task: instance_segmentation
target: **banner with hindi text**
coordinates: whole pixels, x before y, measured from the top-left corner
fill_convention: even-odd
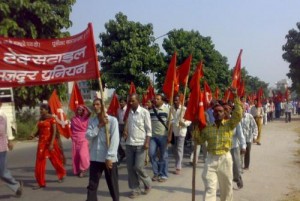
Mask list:
[[[80,80],[95,79],[100,77],[92,27],[91,23],[86,30],[76,35],[67,38],[51,39],[36,39],[10,38],[0,37],[0,87],[13,87],[49,84]]]

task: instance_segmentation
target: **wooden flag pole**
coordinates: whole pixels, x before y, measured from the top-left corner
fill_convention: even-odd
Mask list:
[[[185,84],[184,90],[184,94],[182,106],[180,112],[179,119],[181,119],[183,111],[183,108],[185,104],[185,100],[187,88],[188,78],[187,79],[187,80]],[[181,126],[178,127],[181,128]]]
[[[93,48],[95,55],[95,59],[94,57],[95,63],[98,65],[95,65],[96,71],[98,78],[99,86],[100,90],[101,104],[101,114],[104,121],[105,118],[105,112],[104,99],[102,83],[101,79],[99,65],[97,57],[98,58],[96,51],[96,48],[94,38],[93,31],[93,27],[91,23],[89,23],[88,26],[90,29],[91,39],[92,37]],[[108,124],[105,124],[106,141],[107,147],[108,149],[110,145],[109,130]]]
[[[193,129],[192,134],[194,144],[193,155],[193,162],[192,179],[192,201],[195,201],[195,197],[196,181],[196,166],[197,150],[197,145],[195,136],[197,131],[198,131],[197,126],[198,125],[193,125]]]
[[[171,134],[172,137],[172,133],[170,132],[171,128],[171,110],[173,105],[174,91],[174,79],[172,82],[172,87],[171,96],[169,101],[170,111],[169,109],[168,120],[168,138],[169,138]]]

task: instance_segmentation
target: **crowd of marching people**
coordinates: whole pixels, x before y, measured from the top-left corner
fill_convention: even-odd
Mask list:
[[[106,114],[101,98],[96,98],[93,102],[93,117],[91,109],[83,105],[78,105],[71,120],[72,160],[73,174],[79,177],[89,177],[87,189],[87,201],[97,201],[97,193],[99,181],[103,171],[112,200],[119,201],[118,167],[125,159],[128,175],[128,185],[131,190],[129,197],[133,199],[143,194],[146,195],[150,193],[154,182],[167,182],[171,172],[175,175],[180,175],[182,170],[182,163],[186,144],[188,139],[193,141],[196,155],[191,154],[191,165],[196,165],[201,151],[205,163],[202,176],[205,187],[204,200],[216,200],[217,191],[219,187],[221,200],[232,200],[234,182],[240,190],[244,186],[241,174],[250,168],[251,148],[253,144],[262,145],[262,126],[283,115],[286,122],[291,122],[291,114],[296,114],[299,107],[299,102],[286,100],[280,101],[280,116],[278,117],[278,103],[272,99],[261,101],[257,99],[250,101],[236,95],[236,89],[231,89],[234,99],[227,102],[211,99],[209,107],[205,110],[206,126],[201,130],[190,121],[183,118],[186,110],[180,96],[175,95],[172,106],[165,101],[164,95],[156,94],[152,100],[148,100],[143,104],[139,101],[139,96],[135,93],[130,94],[128,98],[119,98],[119,107],[115,115]],[[35,174],[37,185],[34,190],[46,188],[45,171],[47,157],[49,159],[56,171],[58,182],[63,182],[66,175],[64,154],[62,144],[56,128],[56,121],[52,114],[48,104],[41,104],[40,109],[40,116],[37,126],[37,132],[31,135],[30,138],[39,137],[36,157]],[[22,181],[16,181],[4,166],[7,149],[12,149],[11,139],[12,135],[7,130],[7,123],[5,119],[5,114],[0,113],[1,121],[1,138],[7,146],[0,154],[1,166],[0,170],[2,180],[6,181],[19,198],[22,194],[23,185]],[[169,167],[170,156],[174,156],[175,162],[174,167]],[[149,160],[151,164],[152,173],[148,172],[145,168]],[[172,151],[168,149],[172,143]]]

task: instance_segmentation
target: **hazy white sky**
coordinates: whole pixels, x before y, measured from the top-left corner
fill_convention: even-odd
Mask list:
[[[157,37],[162,35],[173,29],[178,29],[182,28],[187,31],[194,30],[199,31],[201,35],[211,37],[216,49],[224,56],[228,58],[230,68],[234,66],[240,49],[243,49],[242,62],[251,76],[256,76],[273,86],[275,82],[287,78],[286,74],[289,70],[287,62],[283,61],[282,56],[283,52],[282,47],[286,42],[285,37],[289,30],[296,27],[296,23],[300,21],[300,0],[191,0],[89,0],[77,0],[72,12],[71,17],[73,25],[69,30],[72,35],[80,32],[84,30],[89,22],[92,22],[94,29],[94,36],[97,42],[99,42],[99,34],[105,31],[104,24],[111,19],[115,19],[116,13],[121,12],[125,14],[129,20],[139,22],[143,24],[152,23],[154,28],[154,35]],[[160,38],[157,43],[162,43],[163,38]]]

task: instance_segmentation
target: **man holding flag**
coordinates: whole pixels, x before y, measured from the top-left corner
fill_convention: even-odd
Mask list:
[[[87,197],[87,201],[97,201],[97,192],[100,178],[104,170],[105,173],[105,177],[108,188],[113,201],[119,201],[119,188],[118,181],[117,158],[117,153],[119,142],[119,135],[118,122],[116,118],[112,116],[108,115],[103,115],[104,111],[102,107],[102,99],[98,98],[93,101],[93,107],[97,115],[90,120],[87,131],[86,136],[87,139],[90,140],[90,171],[88,188]],[[106,125],[108,128],[109,134],[109,138],[110,144],[107,143],[106,132]]]
[[[199,140],[198,144],[203,144],[201,143],[207,142],[207,149],[208,153],[203,172],[202,176],[205,186],[204,201],[215,201],[218,182],[220,187],[220,193],[221,201],[233,201],[232,182],[233,178],[232,165],[232,158],[230,152],[232,140],[233,133],[233,129],[237,126],[240,121],[242,117],[242,105],[237,95],[237,90],[231,87],[231,91],[235,97],[234,101],[235,105],[231,119],[224,121],[224,109],[222,105],[217,104],[213,107],[214,111],[215,123],[207,125],[199,134],[198,139]]]

